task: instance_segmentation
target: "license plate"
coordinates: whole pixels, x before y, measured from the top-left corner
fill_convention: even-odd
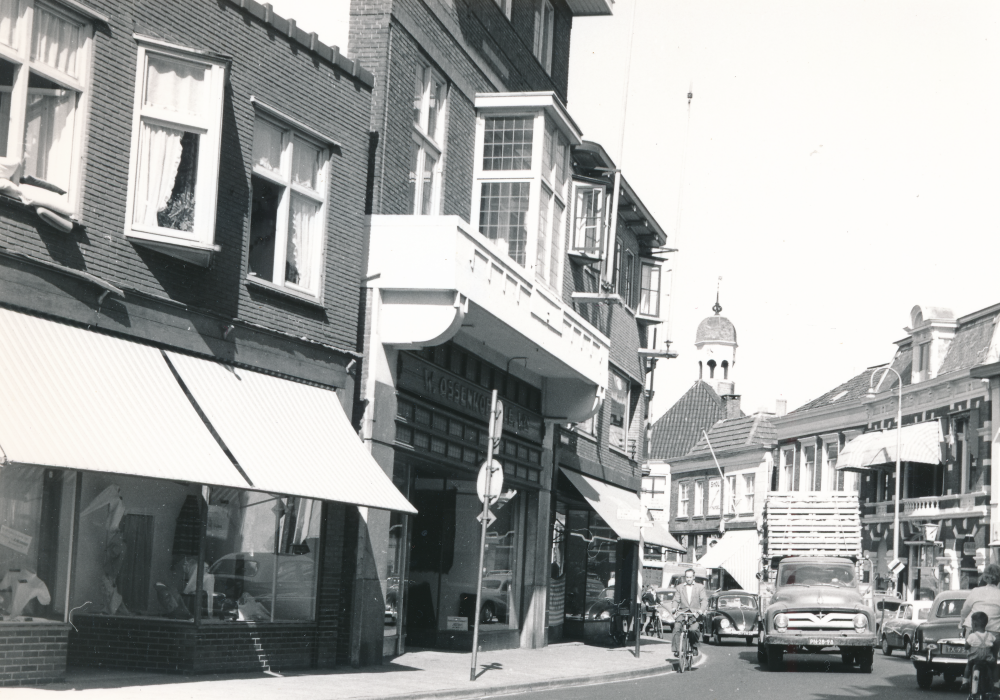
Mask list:
[[[941,650],[942,654],[959,655],[965,655],[966,651],[965,646],[942,645]]]
[[[821,638],[809,638],[807,644],[810,646],[831,646],[839,644],[835,639]]]

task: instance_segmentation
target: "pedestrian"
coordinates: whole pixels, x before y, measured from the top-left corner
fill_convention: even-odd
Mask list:
[[[970,686],[974,667],[978,662],[991,662],[995,660],[993,653],[993,647],[997,640],[995,635],[986,631],[988,617],[984,612],[978,611],[971,614],[970,619],[972,630],[966,637],[966,644],[969,648],[967,655],[967,662],[962,684],[963,688]]]
[[[966,599],[961,611],[959,625],[960,629],[971,629],[970,615],[974,612],[980,611],[986,614],[988,618],[986,630],[996,635],[1000,634],[1000,564],[989,564],[985,569],[981,579],[985,584],[973,590]]]

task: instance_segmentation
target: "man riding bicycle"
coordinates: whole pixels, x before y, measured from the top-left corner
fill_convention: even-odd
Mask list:
[[[678,651],[680,647],[681,624],[679,622],[683,614],[690,613],[699,618],[703,615],[707,606],[707,595],[702,585],[695,582],[695,573],[693,569],[686,569],[684,577],[684,581],[676,586],[674,601],[674,614],[678,622],[674,627],[672,642],[674,656],[678,656]],[[700,636],[700,619],[696,619],[689,628],[689,640],[693,655],[698,656],[698,643]]]

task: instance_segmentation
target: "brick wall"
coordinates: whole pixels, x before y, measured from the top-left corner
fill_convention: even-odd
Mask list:
[[[39,623],[14,623],[4,622],[0,627],[0,687],[44,684],[62,679],[65,674],[70,625]]]
[[[344,575],[345,525],[347,506],[340,503],[324,502],[324,524],[321,565],[318,581],[316,663],[317,668],[334,668],[337,664],[337,649],[340,636],[349,634],[343,615],[350,597],[350,582]]]

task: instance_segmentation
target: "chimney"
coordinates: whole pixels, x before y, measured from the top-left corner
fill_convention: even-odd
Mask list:
[[[777,417],[784,416],[787,412],[787,399],[776,399],[776,408],[775,413]]]
[[[726,414],[725,419],[729,420],[741,417],[740,400],[740,396],[733,394],[726,394],[721,397],[724,403]]]

